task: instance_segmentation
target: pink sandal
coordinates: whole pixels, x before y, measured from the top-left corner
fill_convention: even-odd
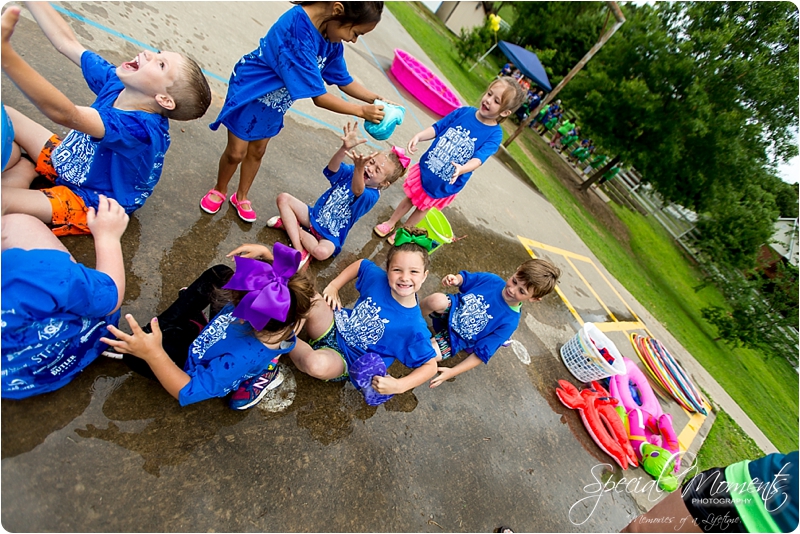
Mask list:
[[[202,210],[210,214],[214,214],[218,212],[228,196],[214,189],[212,189],[200,200],[200,206]],[[212,198],[214,195],[222,199],[217,201]]]
[[[385,223],[377,224],[373,229],[374,233],[380,237],[383,238],[392,233],[395,228]]]
[[[243,221],[252,223],[257,220],[256,213],[252,208],[251,202],[247,200],[239,202],[236,196],[235,192],[230,198],[230,202],[236,209],[238,215]]]

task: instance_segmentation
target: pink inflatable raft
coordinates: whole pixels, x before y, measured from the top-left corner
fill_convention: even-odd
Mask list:
[[[678,473],[680,466],[680,449],[677,437],[673,427],[671,415],[664,413],[652,389],[645,376],[635,363],[627,358],[623,358],[627,373],[610,377],[609,382],[609,393],[618,400],[618,405],[627,416],[628,435],[632,446],[637,455],[640,462],[642,461],[642,445],[647,443],[661,447],[674,456],[674,472]],[[639,400],[634,399],[634,392]]]
[[[449,88],[421,62],[403,50],[395,48],[394,52],[395,56],[390,70],[400,84],[420,101],[424,105],[439,115],[444,116],[462,106],[461,102]]]

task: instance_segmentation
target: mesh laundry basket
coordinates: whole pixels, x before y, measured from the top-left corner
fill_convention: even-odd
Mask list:
[[[579,380],[583,382],[589,382],[615,375],[623,374],[626,372],[621,354],[611,340],[607,337],[592,323],[585,323],[581,329],[568,341],[561,347],[560,352],[563,362],[570,372]],[[614,359],[613,363],[608,363],[598,351],[603,348],[607,349]]]

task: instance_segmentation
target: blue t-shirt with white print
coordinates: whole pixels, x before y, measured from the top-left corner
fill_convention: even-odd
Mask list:
[[[462,165],[474,158],[480,159],[482,164],[499,149],[502,138],[502,128],[498,125],[488,126],[480,122],[476,117],[477,109],[473,107],[462,107],[455,110],[433,125],[436,136],[432,144],[422,157],[419,164],[421,185],[426,193],[432,198],[443,198],[456,194],[464,188],[472,173],[466,173],[459,176],[454,183],[449,184],[455,170],[453,162]]]
[[[87,50],[81,55],[81,65],[84,77],[89,87],[97,96],[91,107],[97,110],[104,124],[105,136],[99,139],[73,129],[52,152],[52,164],[58,176],[55,183],[69,188],[83,199],[87,207],[97,208],[99,193],[115,199],[129,214],[142,206],[150,195],[160,178],[165,154],[170,144],[169,120],[162,115],[143,111],[129,111],[112,107],[124,86],[117,76],[115,67],[95,53]]]
[[[2,251],[2,309],[0,313],[0,331],[2,338],[2,367],[0,374],[3,398],[20,399],[56,390],[64,386],[109,347],[99,339],[108,335],[106,325],[117,325],[120,315],[118,310],[112,314],[119,296],[115,283],[109,275],[74,262],[65,251],[46,249],[25,250],[13,248]]]
[[[517,328],[520,320],[520,311],[509,306],[501,296],[506,286],[506,281],[492,273],[460,271],[463,280],[458,293],[448,295],[451,302],[448,325],[452,355],[462,350],[468,350],[476,354],[485,364],[503,343],[508,340]]]
[[[280,349],[271,349],[256,338],[252,326],[247,322],[232,316],[235,305],[229,303],[210,321],[190,346],[187,360],[183,370],[190,376],[190,380],[179,392],[179,403],[183,406],[214,397],[222,397],[237,389],[241,382],[264,372],[275,357],[290,352],[296,344],[296,338],[282,342]]]
[[[342,43],[332,43],[325,39],[313,24],[301,6],[295,6],[280,17],[261,40],[257,49],[243,56],[235,66],[230,78],[225,102],[215,122],[209,127],[216,131],[221,123],[239,138],[249,141],[274,137],[283,126],[283,117],[295,100],[317,97],[326,93],[325,83],[343,86],[354,82],[347,70]]]
[[[437,357],[430,340],[431,336],[418,304],[411,308],[406,308],[396,301],[391,292],[386,272],[369,260],[363,259],[359,268],[356,283],[356,287],[360,295],[353,309],[342,309],[335,312],[336,337],[339,348],[345,352],[344,357],[350,364],[368,352],[376,353],[382,357],[387,368],[397,359],[408,368],[416,368]]]
[[[332,186],[322,194],[310,211],[310,220],[314,229],[326,239],[332,242],[335,246],[334,256],[340,253],[346,237],[353,225],[377,203],[380,197],[380,190],[366,187],[360,196],[356,196],[352,190],[352,182],[354,171],[354,166],[342,162],[338,171],[334,172],[330,171],[327,166],[323,169],[323,173]]]

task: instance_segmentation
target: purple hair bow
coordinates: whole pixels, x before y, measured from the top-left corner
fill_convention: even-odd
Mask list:
[[[272,265],[261,261],[239,256],[235,256],[236,269],[233,276],[223,289],[240,290],[248,292],[234,310],[232,316],[249,321],[255,330],[262,330],[270,319],[285,321],[290,308],[291,296],[287,285],[289,280],[297,271],[301,259],[300,252],[280,243],[275,243],[273,247],[274,259]]]

